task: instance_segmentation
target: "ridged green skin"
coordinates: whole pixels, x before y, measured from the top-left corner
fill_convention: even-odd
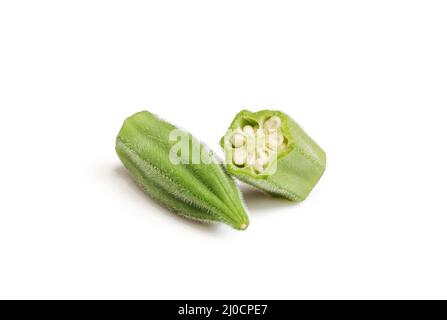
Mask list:
[[[178,141],[170,141],[169,136],[172,130],[179,129],[146,110],[135,114],[125,120],[116,140],[116,151],[119,157],[134,179],[150,196],[174,212],[191,219],[207,222],[219,221],[227,224],[238,230],[245,230],[249,223],[240,193],[233,180],[215,158],[209,149],[189,134],[185,133],[197,143],[189,143],[191,152],[194,145],[199,146],[204,151],[211,155],[214,160],[211,164],[172,164],[169,158],[169,153],[172,147]]]
[[[231,161],[227,161],[226,167],[229,173],[241,180],[274,196],[283,197],[293,201],[299,202],[305,199],[320,179],[326,168],[326,154],[302,128],[289,116],[279,111],[269,110],[264,110],[257,112],[251,112],[246,109],[237,114],[230,127],[230,130],[234,130],[245,123],[261,122],[273,116],[277,116],[281,119],[284,136],[288,141],[288,147],[279,153],[277,159],[277,167],[276,171],[273,175],[263,174],[256,174],[245,168],[240,168],[234,165]],[[224,136],[221,141],[221,146],[224,147]]]

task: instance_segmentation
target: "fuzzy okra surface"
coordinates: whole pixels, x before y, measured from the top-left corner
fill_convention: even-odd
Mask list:
[[[232,179],[208,148],[190,134],[179,129],[150,112],[144,111],[135,114],[125,120],[116,140],[116,151],[119,157],[134,179],[150,196],[174,212],[191,219],[209,222],[218,221],[223,222],[239,230],[245,230],[249,223],[240,193]],[[187,145],[178,145],[182,142]]]
[[[221,140],[221,145],[224,149],[226,157],[226,166],[231,175],[259,189],[275,196],[283,197],[293,201],[301,201],[305,199],[320,179],[326,168],[326,155],[323,149],[289,116],[279,111],[269,110],[264,110],[257,112],[252,112],[245,110],[237,114],[225,136]]]

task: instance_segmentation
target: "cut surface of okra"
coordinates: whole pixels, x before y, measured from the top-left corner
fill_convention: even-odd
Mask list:
[[[244,110],[237,114],[225,136],[221,140],[221,146],[225,149],[226,167],[230,174],[247,183],[272,195],[286,198],[293,201],[301,201],[305,199],[319,180],[325,170],[326,164],[326,154],[304,130],[289,116],[280,111],[266,110],[255,112]]]

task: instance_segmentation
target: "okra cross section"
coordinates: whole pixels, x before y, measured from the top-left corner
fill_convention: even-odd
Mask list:
[[[151,197],[165,206],[173,212],[191,219],[207,222],[219,221],[227,224],[238,230],[243,230],[247,228],[249,223],[241,195],[232,178],[218,161],[211,150],[190,134],[161,119],[157,116],[147,111],[143,111],[135,114],[125,120],[116,139],[116,151],[123,164],[128,170],[133,178],[144,190]]]
[[[305,199],[324,173],[326,165],[326,155],[322,148],[289,116],[280,111],[266,110],[255,112],[244,110],[236,115],[227,132],[221,140],[221,145],[225,150],[226,166],[229,173],[241,180],[261,190],[276,196],[283,197],[293,201],[301,201]]]

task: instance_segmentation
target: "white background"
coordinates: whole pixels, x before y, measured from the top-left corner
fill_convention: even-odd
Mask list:
[[[1,1],[0,11],[0,298],[236,298],[447,298],[446,110],[447,106],[447,2],[436,1],[77,1]],[[174,216],[145,196],[131,181],[114,152],[114,141],[123,119],[145,108],[188,130],[218,151],[217,143],[234,116],[241,109],[273,108],[290,113],[327,152],[328,163],[325,175],[307,200],[297,205],[270,198],[243,188],[252,224],[245,232],[235,231],[225,225],[202,226]]]

